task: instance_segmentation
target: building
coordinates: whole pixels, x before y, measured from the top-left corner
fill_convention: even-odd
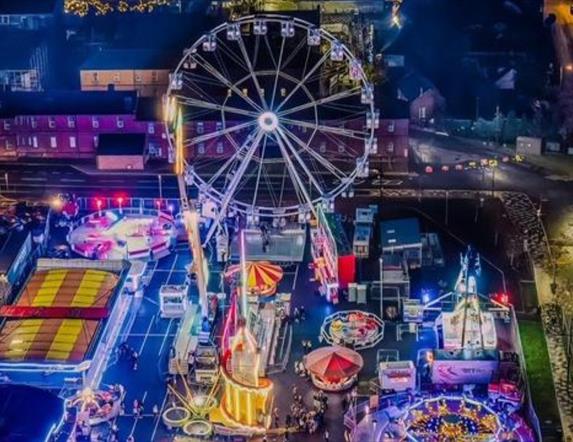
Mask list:
[[[391,96],[387,93],[383,94],[378,92],[376,106],[380,112],[380,118],[379,127],[375,133],[377,140],[377,154],[371,157],[371,167],[376,168],[379,166],[380,171],[384,173],[407,173],[409,170],[409,141],[410,109],[407,103],[403,101]]]
[[[48,27],[53,20],[56,4],[56,0],[0,0],[0,28],[5,27],[28,30],[34,30]]]
[[[421,267],[422,261],[422,242],[419,221],[415,218],[398,219],[382,221],[380,224],[382,251],[383,258],[387,255],[399,254],[407,263],[409,268],[416,268]]]
[[[166,53],[165,51],[138,49],[101,49],[87,59],[80,68],[80,82],[82,91],[105,91],[109,90],[122,91],[135,91],[139,95],[144,97],[155,96],[161,96],[166,92],[169,81],[170,70],[176,65],[178,54]]]
[[[144,101],[140,104],[134,92],[66,92],[43,93],[0,93],[0,159],[30,158],[87,159],[95,159],[100,134],[146,134],[145,151],[151,158],[167,158],[167,141],[163,122],[156,118],[160,112],[153,101]]]
[[[131,133],[127,134],[100,134],[97,149],[96,163],[99,170],[143,170],[147,159],[146,148],[146,134],[142,133]]]
[[[48,49],[41,32],[35,32],[23,31],[16,29],[4,29],[0,26],[0,68],[0,91],[42,91],[48,70]]]
[[[397,92],[397,98],[408,103],[410,108],[410,119],[414,124],[423,125],[430,123],[445,109],[445,100],[436,87],[429,79],[415,72],[409,72],[398,80],[396,84]]]

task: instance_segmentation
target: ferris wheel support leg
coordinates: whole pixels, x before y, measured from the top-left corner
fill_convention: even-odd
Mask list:
[[[208,244],[214,233],[220,226],[221,221],[225,215],[229,204],[248,166],[249,165],[254,154],[257,149],[264,134],[262,131],[258,130],[249,136],[243,145],[244,146],[252,143],[247,152],[237,171],[233,176],[224,197],[221,202],[221,206],[214,220],[210,227],[205,240],[204,245]]]

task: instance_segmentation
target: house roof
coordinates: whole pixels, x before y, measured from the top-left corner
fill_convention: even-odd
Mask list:
[[[145,150],[146,135],[138,133],[137,134],[131,133],[125,134],[100,134],[98,140],[97,155],[116,155],[120,156],[129,155],[143,155]]]
[[[380,112],[380,117],[383,119],[410,119],[410,111],[408,103],[403,100],[396,98],[396,90],[392,91],[385,85],[383,86],[379,86],[375,88],[375,99],[376,107]]]
[[[56,0],[0,0],[0,14],[12,14],[16,15],[33,14],[49,14],[54,12]]]
[[[105,70],[118,69],[171,69],[175,67],[181,56],[179,52],[148,49],[130,49],[100,49],[87,58],[80,68],[80,70],[92,70],[101,69]]]
[[[411,71],[399,79],[396,84],[397,89],[400,95],[404,97],[408,101],[412,101],[427,91],[435,88],[435,85],[427,78],[417,72]]]
[[[380,222],[381,239],[383,248],[394,248],[421,244],[421,238],[419,222],[417,218],[404,218],[400,219],[388,220]]]
[[[0,93],[0,118],[12,118],[19,115],[83,115],[130,114],[134,113],[136,104],[136,92],[100,91],[89,92],[75,91],[51,91],[49,92],[8,92]]]
[[[43,34],[39,32],[27,31],[10,28],[5,29],[0,29],[0,60],[0,70],[30,69],[31,65],[31,60],[33,53],[43,42]]]

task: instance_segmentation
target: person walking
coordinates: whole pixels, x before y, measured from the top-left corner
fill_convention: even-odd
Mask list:
[[[329,433],[327,428],[325,428],[324,433],[324,440],[325,442],[329,442],[330,438],[329,440]]]

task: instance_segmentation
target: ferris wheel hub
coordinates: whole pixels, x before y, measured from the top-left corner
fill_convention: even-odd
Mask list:
[[[275,131],[278,127],[279,123],[278,118],[276,114],[270,111],[266,111],[259,115],[258,122],[260,129],[264,131],[269,133]]]

